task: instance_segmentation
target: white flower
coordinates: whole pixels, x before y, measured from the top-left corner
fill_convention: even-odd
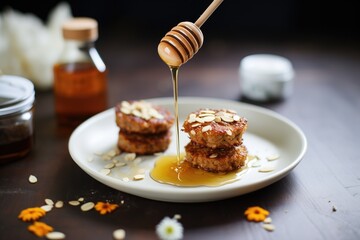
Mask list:
[[[177,221],[176,219],[172,219],[168,217],[166,217],[162,219],[162,220],[156,227],[156,232],[159,238],[163,240],[175,240],[182,239],[183,237],[183,228],[182,224]]]

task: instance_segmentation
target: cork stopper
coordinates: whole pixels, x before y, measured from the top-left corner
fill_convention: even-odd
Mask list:
[[[98,37],[98,25],[97,21],[91,18],[82,17],[78,17],[76,18],[70,19],[70,20],[64,23],[62,27],[63,37],[66,39],[85,41],[93,41],[97,39]]]

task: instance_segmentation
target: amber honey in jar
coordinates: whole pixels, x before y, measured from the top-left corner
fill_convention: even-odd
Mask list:
[[[55,108],[58,124],[62,126],[75,127],[85,120],[93,115],[107,109],[107,69],[95,46],[95,42],[98,36],[98,26],[96,20],[89,18],[74,18],[63,24],[62,31],[65,42],[63,51],[59,61],[54,66],[54,84]]]
[[[34,102],[35,96],[34,87],[32,82],[22,77],[6,75],[2,75],[0,78],[0,164],[21,158],[27,155],[30,151],[33,145],[33,129],[34,131],[33,122]]]

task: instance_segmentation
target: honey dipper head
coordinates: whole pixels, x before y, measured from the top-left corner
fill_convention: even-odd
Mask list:
[[[201,47],[203,43],[203,35],[199,27],[197,27],[194,23],[188,22],[182,22],[170,30],[161,40],[158,46],[158,53],[160,57],[165,63],[171,67],[179,67],[193,57]]]

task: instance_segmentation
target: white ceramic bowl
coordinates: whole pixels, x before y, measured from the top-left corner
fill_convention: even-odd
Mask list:
[[[256,54],[254,55],[249,55],[241,60],[239,71],[240,82],[243,96],[249,99],[257,101],[263,101],[288,98],[293,93],[293,85],[294,71],[291,62],[287,59],[280,56],[268,54]]]

